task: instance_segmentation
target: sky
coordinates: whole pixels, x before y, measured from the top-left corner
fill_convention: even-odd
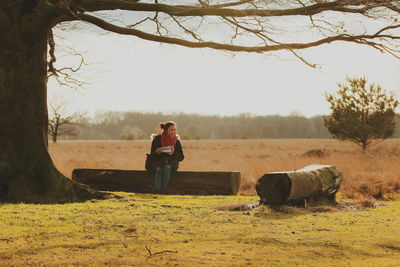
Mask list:
[[[299,114],[308,117],[329,113],[329,106],[324,96],[324,92],[333,93],[338,89],[336,83],[344,81],[347,76],[352,77],[366,76],[369,81],[381,84],[385,89],[394,91],[399,95],[400,83],[400,60],[368,47],[342,43],[333,43],[301,52],[310,62],[319,64],[319,68],[312,68],[286,53],[270,56],[263,54],[240,53],[233,55],[229,53],[207,49],[193,49],[145,41],[132,37],[113,34],[103,34],[89,29],[78,31],[70,31],[66,37],[68,44],[83,54],[87,65],[79,72],[88,83],[84,88],[73,90],[60,86],[53,80],[49,80],[49,101],[57,101],[60,97],[69,101],[68,108],[70,112],[86,112],[91,116],[100,111],[129,111],[162,112],[166,113],[177,112],[226,115],[236,115],[242,113],[250,113],[256,115],[267,115],[278,114],[282,115]],[[59,66],[71,64],[74,60],[67,57],[58,60]]]

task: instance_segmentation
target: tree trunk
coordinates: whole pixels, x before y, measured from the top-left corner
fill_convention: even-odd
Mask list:
[[[286,204],[305,205],[307,201],[312,202],[315,204],[335,204],[335,196],[342,180],[342,174],[332,165],[311,165],[296,171],[280,172],[275,172],[266,174],[259,179],[256,186],[256,190],[261,199],[260,202],[264,204],[273,205]]]
[[[47,37],[50,26],[51,19],[47,18],[41,20],[36,16],[23,14],[21,9],[14,8],[10,6],[8,10],[0,9],[0,156],[0,202],[35,202],[39,203],[79,201],[89,199],[100,195],[84,186],[73,182],[57,171],[51,159],[47,149],[47,132],[48,128],[47,105]]]
[[[53,143],[56,143],[57,141],[57,134],[58,133],[54,132],[53,131],[52,138]]]
[[[72,179],[77,182],[87,184],[92,188],[97,190],[114,191],[120,191],[142,193],[156,193],[154,186],[154,176],[147,171],[133,170],[97,169],[75,169],[72,175]],[[239,172],[195,172],[180,171],[172,173],[170,182],[165,193],[172,194],[210,195],[236,195],[240,186],[241,178]]]
[[[361,146],[364,151],[366,151],[368,147],[368,143],[367,140],[362,139]]]

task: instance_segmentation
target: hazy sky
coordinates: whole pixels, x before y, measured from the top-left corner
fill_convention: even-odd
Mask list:
[[[337,90],[336,83],[344,81],[346,76],[365,76],[372,82],[380,83],[384,88],[399,93],[400,85],[400,61],[388,55],[380,53],[370,48],[342,43],[327,45],[302,52],[311,62],[320,64],[321,69],[312,69],[289,55],[282,54],[282,58],[260,54],[239,53],[235,55],[208,49],[192,49],[143,41],[134,37],[129,37],[112,34],[101,34],[91,31],[76,31],[67,36],[69,43],[84,54],[86,61],[90,63],[81,73],[90,76],[86,88],[75,91],[65,88],[61,88],[53,81],[49,81],[49,98],[62,95],[70,100],[70,110],[88,111],[91,115],[99,110],[185,112],[192,113],[229,115],[248,112],[254,114],[279,114],[286,115],[296,111],[306,116],[329,113],[329,107],[323,95],[324,91],[333,92]],[[69,59],[59,59],[60,64],[69,64]]]

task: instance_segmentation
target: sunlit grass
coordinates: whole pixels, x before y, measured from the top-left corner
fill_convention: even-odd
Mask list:
[[[118,193],[122,198],[102,201],[57,205],[4,204],[0,209],[0,262],[2,266],[39,265],[130,266],[134,265],[145,266],[157,265],[212,266],[242,266],[246,265],[261,266],[326,266],[396,266],[400,259],[400,202],[386,202],[385,206],[365,211],[317,213],[291,208],[284,212],[277,212],[264,207],[259,207],[251,211],[222,211],[212,208],[217,205],[235,202],[250,202],[259,200],[254,196],[174,196]]]

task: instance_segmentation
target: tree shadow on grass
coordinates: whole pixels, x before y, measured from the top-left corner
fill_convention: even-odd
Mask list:
[[[279,220],[289,219],[295,217],[306,214],[310,214],[332,212],[352,212],[363,211],[379,207],[385,205],[372,200],[358,200],[356,201],[338,203],[335,205],[320,205],[312,206],[304,208],[305,207],[288,206],[284,205],[272,206],[261,206],[258,211],[254,213],[254,216],[261,218]]]
[[[138,241],[126,240],[117,240],[113,241],[105,241],[88,243],[74,244],[68,244],[56,245],[31,247],[22,249],[17,249],[13,251],[5,252],[0,253],[0,259],[14,255],[18,255],[19,256],[24,255],[28,255],[37,254],[44,251],[55,249],[63,249],[75,250],[73,249],[82,250],[95,249],[106,246],[113,245],[122,245],[132,243]]]
[[[389,242],[391,243],[378,244],[377,246],[386,250],[387,250],[398,253],[400,252],[400,243],[396,242],[397,243],[393,242]]]
[[[293,249],[292,254],[294,258],[304,257],[306,255],[310,258],[315,260],[324,259],[346,259],[350,260],[356,257],[372,258],[383,257],[388,254],[400,251],[400,246],[397,244],[380,244],[377,249],[370,251],[352,246],[342,244],[327,240],[323,241],[299,241],[295,239],[286,240],[278,238],[266,236],[255,237],[248,237],[244,234],[235,240],[229,237],[221,238],[215,238],[212,236],[189,240],[192,244],[201,243],[216,244],[214,249],[218,249],[218,243],[225,243],[228,241],[233,241],[239,245],[244,244],[247,246],[253,246],[268,249],[268,247],[287,251]],[[146,242],[142,240],[130,240],[113,240],[76,244],[64,244],[45,246],[40,246],[14,250],[0,253],[0,259],[9,259],[17,255],[21,257],[38,254],[55,249],[66,249],[80,253],[90,253],[89,250],[94,250],[105,247],[118,245],[128,247],[129,245],[142,246],[145,253],[146,244],[150,246],[152,242]],[[173,247],[175,251],[176,244],[189,241],[180,239],[178,240],[172,240],[164,241],[162,245],[167,249]],[[207,249],[212,251],[212,248]],[[175,253],[180,253],[177,250]]]
[[[285,206],[277,206],[273,207],[269,206],[261,206],[254,212],[254,216],[260,218],[272,220],[285,220],[289,219],[306,214],[309,213],[295,207]]]

